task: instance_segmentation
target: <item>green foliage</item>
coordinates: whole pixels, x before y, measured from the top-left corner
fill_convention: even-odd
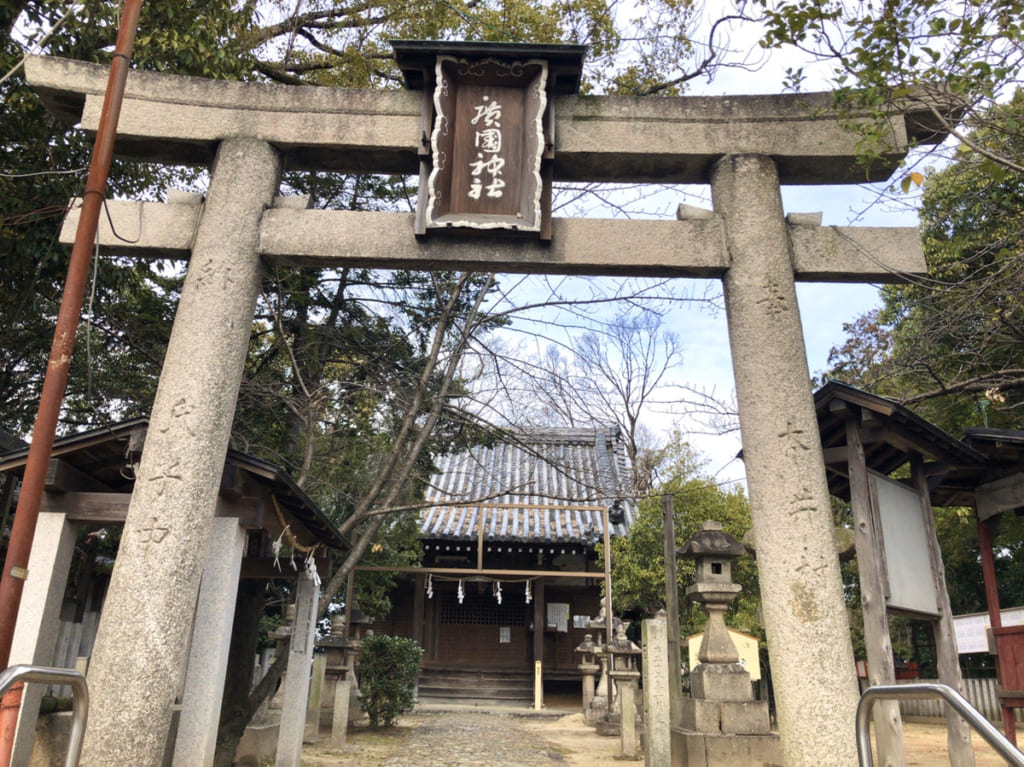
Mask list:
[[[1024,388],[1024,183],[1024,173],[997,166],[982,152],[966,149],[950,166],[926,175],[921,216],[922,239],[929,271],[927,279],[883,288],[884,308],[847,327],[848,339],[830,358],[833,376],[914,405],[919,413],[956,435],[966,426],[1017,427]],[[1024,96],[991,112],[988,126],[974,131],[971,140],[985,151],[1018,156],[1024,151],[1024,136],[1004,126],[1018,125],[1024,113]]]
[[[862,133],[864,158],[868,160],[884,152],[893,139],[887,116],[893,106],[938,97],[957,105],[957,113],[946,125],[951,128],[960,116],[971,126],[983,125],[987,111],[1010,95],[1019,82],[1019,74],[1024,55],[1024,6],[1019,0],[975,0],[969,3],[949,3],[938,0],[888,0],[878,3],[867,0],[805,0],[797,3],[780,0],[755,0],[762,11],[767,30],[761,45],[771,48],[793,45],[813,60],[824,61],[831,65],[837,105],[847,110],[853,123]],[[788,77],[792,85],[800,85],[804,71],[797,69]],[[1000,163],[1015,164],[1014,154],[1001,155]]]
[[[361,704],[369,718],[371,728],[394,726],[399,714],[412,708],[423,648],[413,640],[381,634],[376,634],[365,639],[362,644],[359,670],[360,676]]]
[[[640,502],[637,517],[627,537],[612,541],[612,584],[613,602],[616,612],[636,612],[647,616],[665,607],[664,525],[661,495],[653,495]],[[725,532],[741,540],[751,527],[749,502],[740,488],[724,490],[702,473],[696,453],[676,434],[669,448],[671,454],[667,479],[656,493],[672,495],[676,537],[675,548],[680,548],[698,531],[705,520],[721,521]],[[745,588],[727,612],[727,620],[734,628],[753,634],[761,633],[758,612],[760,601],[756,564],[750,556],[743,556],[732,567],[733,579]],[[680,558],[677,562],[677,582],[683,635],[700,632],[705,619],[703,612],[687,603],[684,589],[693,583],[694,561]]]

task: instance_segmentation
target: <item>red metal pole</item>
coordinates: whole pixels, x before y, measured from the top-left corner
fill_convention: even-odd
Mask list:
[[[994,561],[993,544],[999,517],[995,517],[984,521],[978,521],[977,526],[979,548],[987,605],[992,629],[1001,629],[1001,614]],[[1005,736],[1017,746],[1014,708],[1007,705],[1006,699],[1001,699],[1000,703],[1003,719]],[[996,654],[997,676],[1001,686],[1006,678],[1003,669],[1004,655]]]
[[[15,626],[44,488],[44,484],[66,386],[89,270],[91,256],[113,153],[116,130],[141,8],[141,0],[125,0],[100,120],[94,144],[79,223],[72,251],[43,388],[0,584],[0,668],[6,668],[9,662]],[[0,765],[8,765],[13,742],[6,739],[8,728],[0,727]]]

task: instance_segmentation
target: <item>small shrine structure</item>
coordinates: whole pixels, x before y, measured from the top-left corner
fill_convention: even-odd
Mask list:
[[[418,528],[424,552],[420,566],[385,570],[398,573],[399,581],[391,596],[392,614],[377,617],[374,630],[414,638],[424,649],[418,696],[427,702],[490,702],[500,704],[527,704],[537,700],[544,683],[580,679],[576,649],[589,631],[602,646],[610,637],[603,617],[596,619],[610,571],[598,564],[597,545],[626,534],[637,513],[630,497],[631,471],[624,441],[617,428],[538,428],[509,431],[488,444],[436,458],[437,470],[430,479]]]
[[[274,578],[292,581],[302,617],[289,625],[293,669],[308,668],[312,655],[313,619],[319,592],[317,580],[308,577],[314,562],[321,577],[329,575],[328,549],[343,550],[349,546],[317,506],[278,466],[229,448],[224,457],[210,539],[203,548],[202,583],[193,604],[195,632],[190,629],[188,660],[175,688],[172,735],[160,752],[166,763],[178,767],[212,764],[225,687],[242,683],[248,692],[253,675],[257,636],[232,631],[240,592],[255,591],[261,600],[265,582]],[[81,534],[92,532],[80,545],[89,546],[125,524],[140,457],[151,429],[148,419],[140,418],[58,439],[53,448],[27,582],[12,647],[12,662],[87,669],[98,647],[97,630],[112,594],[109,572],[85,567],[79,571],[75,588],[67,589]],[[289,673],[282,687],[281,723],[272,725],[267,747],[256,758],[278,757],[278,763],[298,767],[310,674]],[[44,685],[26,685],[18,722],[12,765],[29,765]],[[28,447],[0,454],[0,474],[17,478],[24,470]],[[173,531],[168,524],[154,515],[141,530],[147,541],[158,547]],[[298,558],[275,555],[275,540]]]

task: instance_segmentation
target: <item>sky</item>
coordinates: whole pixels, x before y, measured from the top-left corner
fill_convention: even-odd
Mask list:
[[[885,193],[887,184],[850,186],[782,187],[783,204],[786,212],[823,212],[823,225],[917,227],[915,199],[894,199]],[[829,351],[846,340],[842,326],[881,304],[878,285],[861,284],[798,283],[797,289],[810,375],[815,376],[827,370]],[[715,393],[721,399],[733,401],[734,387],[724,311],[715,315],[692,306],[681,307],[671,313],[670,325],[680,336],[683,346],[683,364],[675,372],[679,383]],[[728,95],[782,92],[786,68],[805,67],[805,91],[829,90],[829,71],[826,67],[809,65],[804,56],[776,52],[767,57],[755,52],[748,60],[756,63],[756,70],[721,68],[712,81],[692,81],[686,95]],[[654,412],[647,419],[647,425],[667,437],[674,428],[681,428],[690,442],[707,460],[705,471],[723,485],[744,480],[743,463],[735,458],[741,447],[738,430],[712,435],[704,424],[677,413]],[[666,191],[660,214],[670,218],[678,201],[710,209],[711,205],[707,189],[693,189],[683,198]],[[734,51],[756,51],[757,29],[734,30],[729,41]],[[656,200],[644,202],[648,210],[660,207]],[[703,289],[698,283],[693,290],[699,294]],[[601,217],[597,210],[588,215]]]
[[[894,198],[886,193],[887,184],[866,185],[782,187],[784,212],[823,212],[823,225],[916,227],[918,223],[915,198]],[[878,285],[860,284],[797,283],[797,292],[810,374],[815,377],[827,369],[829,352],[845,340],[844,324],[881,305]],[[782,93],[786,68],[803,67],[807,78],[804,91],[830,90],[828,67],[810,65],[800,54],[774,52],[760,61],[757,72],[721,69],[711,82],[696,82],[688,93],[694,95]],[[732,393],[732,374],[724,315],[713,322],[694,322],[694,332],[687,334],[688,362],[683,375],[691,376],[697,372],[711,384]],[[741,447],[738,430],[722,435],[691,434],[691,442],[709,461],[707,469],[716,480],[724,482],[743,480],[742,462],[734,458]],[[749,29],[735,33],[732,42],[738,48],[752,48],[756,40],[756,30]]]

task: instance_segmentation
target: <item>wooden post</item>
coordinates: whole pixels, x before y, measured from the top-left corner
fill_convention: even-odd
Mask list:
[[[477,569],[483,571],[484,551],[484,542],[485,538],[484,533],[485,529],[484,525],[488,509],[482,507],[479,511],[480,516],[477,543],[478,548],[477,553]]]
[[[544,610],[545,600],[545,582],[543,578],[539,578],[534,582],[533,595],[533,623],[534,627],[533,642],[533,658],[535,662],[543,661],[544,649],[544,632],[546,619]]]
[[[993,541],[998,524],[998,516],[984,520],[979,520],[977,524],[978,539],[986,597],[986,601],[992,629],[1001,628],[1001,610],[999,600],[993,553]],[[1006,704],[1005,700],[1000,698],[999,702],[1003,720],[1005,736],[1017,746],[1014,709]],[[1001,684],[1002,677],[1000,660],[997,656],[997,673]]]
[[[543,665],[541,660],[535,660],[534,669],[534,710],[540,711],[543,707],[543,680],[542,667]]]
[[[912,482],[919,495],[931,561],[939,602],[940,615],[932,624],[935,643],[939,681],[963,694],[965,691],[961,674],[953,624],[951,608],[943,564],[936,534],[927,477],[922,457],[916,454],[911,460]],[[973,767],[975,763],[969,725],[947,704],[946,713],[950,764],[954,767]]]
[[[892,685],[895,681],[892,646],[887,617],[885,587],[880,554],[881,542],[879,533],[874,527],[866,462],[859,429],[858,413],[851,413],[846,420],[847,454],[851,499],[861,596],[869,685]],[[890,767],[901,767],[906,764],[903,739],[902,721],[898,702],[886,700],[876,702],[873,717],[879,762]]]
[[[412,638],[422,646],[424,634],[423,628],[425,595],[425,577],[421,574],[414,575],[414,593]]]

